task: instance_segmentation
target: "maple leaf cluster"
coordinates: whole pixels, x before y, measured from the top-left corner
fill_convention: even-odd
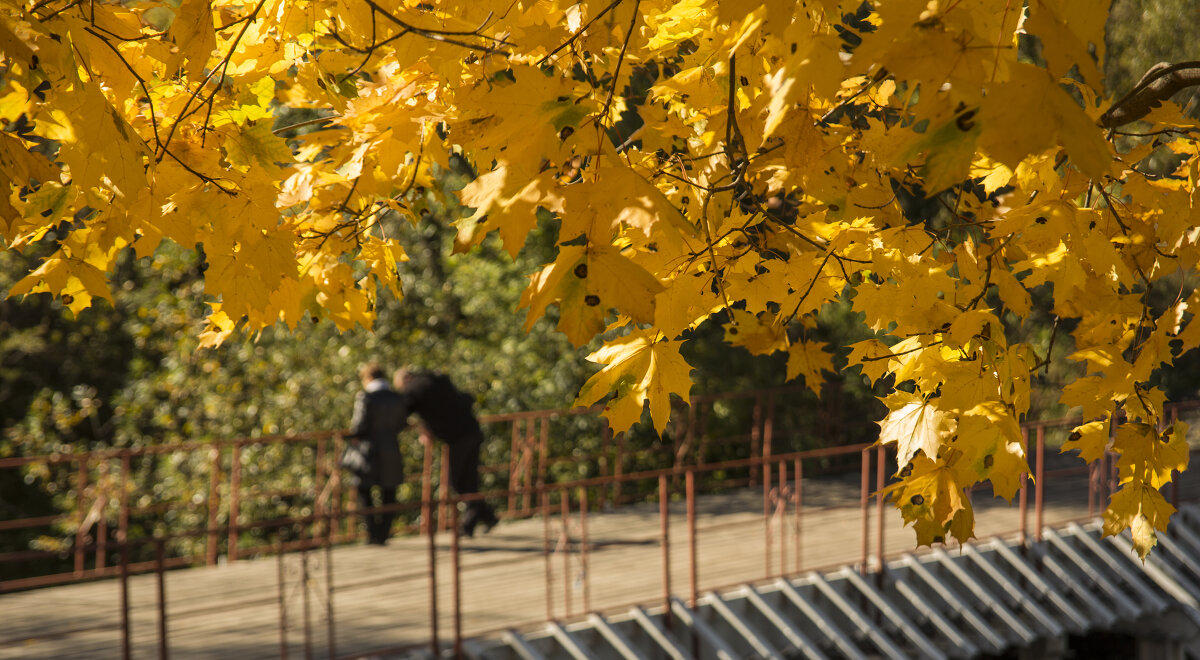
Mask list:
[[[692,328],[718,313],[729,317],[726,341],[756,354],[787,352],[787,373],[818,391],[833,354],[807,333],[822,306],[847,296],[878,337],[853,345],[848,362],[872,379],[895,382],[879,442],[897,445],[900,471],[889,492],[922,543],[973,534],[969,488],[982,480],[1009,498],[1028,467],[1018,423],[1029,412],[1031,376],[1056,356],[1005,336],[1032,312],[1031,290],[1052,291],[1052,314],[1073,331],[1073,360],[1087,369],[1061,396],[1086,419],[1066,446],[1091,461],[1110,450],[1119,456],[1121,486],[1105,515],[1109,534],[1129,527],[1143,556],[1172,511],[1158,491],[1187,461],[1186,428],[1166,427],[1153,375],[1200,341],[1191,282],[1200,254],[1197,123],[1172,104],[1139,103],[1141,138],[1112,118],[1129,115],[1103,86],[1105,12],[1085,0],[1032,0],[1027,3],[927,0],[718,2],[714,0],[480,0],[468,3],[433,0],[192,0],[140,3],[1,0],[0,7],[1,232],[6,250],[53,249],[8,295],[47,292],[76,312],[111,294],[108,282],[119,252],[150,256],[163,240],[203,248],[209,315],[202,341],[214,346],[235,332],[327,318],[342,328],[370,325],[379,292],[402,295],[395,268],[406,252],[384,229],[384,216],[419,217],[411,202],[452,158],[467,158],[480,173],[459,195],[475,212],[457,223],[460,250],[495,231],[514,255],[545,212],[559,218],[558,257],[532,276],[523,302],[530,324],[557,305],[560,329],[577,345],[608,337],[592,359],[605,365],[579,394],[580,405],[605,400],[614,430],[626,430],[648,409],[656,427],[665,426],[671,394],[687,398],[692,381],[680,348]],[[906,213],[905,199],[937,199],[951,221],[937,225]],[[1163,150],[1171,154],[1171,172],[1151,176],[1138,164]],[[1149,294],[1174,284],[1174,299],[1163,306]],[[286,126],[275,120],[301,111],[311,118]]]

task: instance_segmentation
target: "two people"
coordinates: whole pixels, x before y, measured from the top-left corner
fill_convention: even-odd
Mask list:
[[[376,508],[374,492],[378,488],[380,495],[378,507],[383,508],[396,503],[396,488],[403,482],[403,468],[397,435],[408,426],[410,415],[415,413],[437,439],[447,444],[449,451],[448,476],[451,488],[459,495],[475,494],[479,489],[479,454],[483,439],[482,430],[473,411],[474,400],[471,396],[458,390],[445,374],[403,368],[396,372],[393,387],[381,366],[371,363],[359,370],[363,389],[357,396],[348,437],[359,449],[365,460],[358,465],[348,465],[357,491],[360,511]],[[480,524],[488,531],[499,521],[492,507],[480,498],[467,501],[459,532],[469,538]],[[369,544],[384,545],[390,535],[394,515],[393,511],[364,514]]]

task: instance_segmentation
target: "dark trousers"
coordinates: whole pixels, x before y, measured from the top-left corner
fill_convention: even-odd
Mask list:
[[[481,436],[470,436],[448,443],[448,478],[452,489],[459,495],[473,494],[479,492],[479,454],[483,439]],[[461,526],[468,534],[473,532],[475,526],[481,521],[489,526],[495,524],[496,518],[493,508],[481,499],[467,502]]]
[[[392,524],[395,516],[393,511],[387,512],[377,512],[361,514],[367,528],[368,540],[373,543],[383,544],[390,536]],[[381,501],[377,505],[373,495],[374,485],[367,483],[360,483],[357,487],[359,512],[379,506],[385,507],[397,503],[396,488],[379,487]]]

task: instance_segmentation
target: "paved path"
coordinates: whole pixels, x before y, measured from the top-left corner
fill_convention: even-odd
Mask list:
[[[230,565],[172,571],[165,576],[170,658],[273,658],[329,657],[330,611],[333,616],[337,656],[428,643],[431,630],[427,537],[394,538],[387,547],[349,546],[286,556],[282,564],[274,557],[243,560]],[[548,591],[552,617],[565,619],[585,613],[662,602],[664,573],[659,509],[653,503],[586,515],[587,552],[581,552],[582,521],[575,510],[566,524],[570,541],[562,542],[563,521],[557,510],[549,519],[505,521],[488,535],[462,541],[460,548],[462,631],[468,636],[545,621]],[[699,592],[756,580],[784,572],[802,572],[860,561],[862,520],[856,477],[840,480],[805,481],[805,507],[797,533],[794,508],[766,522],[761,488],[698,498],[696,551]],[[0,595],[0,658],[121,658],[122,650],[119,580],[109,580]],[[132,656],[136,658],[159,658],[157,582],[153,574],[130,578]],[[671,590],[686,599],[690,593],[688,529],[684,502],[671,503],[668,528]],[[1081,478],[1063,479],[1047,495],[1046,525],[1088,517],[1086,484]],[[453,639],[450,537],[442,533],[435,537],[441,640]],[[979,497],[976,526],[980,537],[1011,534],[1019,528],[1018,510],[997,499]],[[913,551],[914,539],[890,506],[885,505],[886,554]],[[877,520],[872,507],[868,528],[873,536]]]

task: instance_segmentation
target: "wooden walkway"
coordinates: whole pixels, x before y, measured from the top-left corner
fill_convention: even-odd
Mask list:
[[[229,565],[172,571],[165,574],[169,658],[328,658],[384,649],[427,644],[431,636],[428,538],[411,536],[392,539],[387,547],[357,545],[300,554],[244,560]],[[462,634],[472,636],[600,611],[662,603],[664,588],[662,525],[657,504],[579,516],[576,510],[565,524],[569,538],[564,541],[562,516],[502,522],[493,532],[460,542]],[[863,524],[857,479],[805,481],[803,514],[798,522],[792,507],[783,514],[764,519],[762,488],[697,498],[696,568],[699,591],[860,562]],[[121,658],[122,647],[119,579],[0,595],[0,658]],[[160,658],[157,578],[152,574],[130,578],[132,657]],[[691,594],[689,538],[684,502],[673,502],[667,519],[671,592],[686,598]],[[438,579],[439,639],[449,643],[454,632],[450,537],[443,533],[435,536]],[[1086,482],[1059,483],[1056,497],[1047,497],[1045,525],[1087,518]],[[1012,534],[1019,528],[1018,509],[1000,500],[976,498],[977,528],[980,537]],[[890,505],[884,505],[885,553],[892,555],[914,550],[914,538]],[[868,530],[873,538],[878,519],[872,502]],[[589,544],[584,553],[579,542],[585,523]]]

